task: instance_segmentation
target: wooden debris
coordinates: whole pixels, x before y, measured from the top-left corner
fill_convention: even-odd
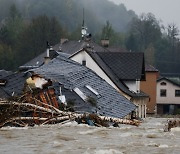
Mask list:
[[[31,98],[29,99],[34,100],[37,104],[38,105],[34,104],[28,102],[24,100],[22,102],[24,103],[14,101],[0,100],[0,105],[1,109],[0,114],[0,128],[6,126],[15,126],[22,127],[26,126],[43,125],[48,124],[63,123],[67,121],[73,121],[75,120],[80,123],[85,123],[90,124],[96,126],[102,126],[107,127],[109,126],[108,122],[119,124],[125,124],[138,126],[141,123],[137,120],[133,120],[116,118],[111,117],[99,116],[95,114],[88,114],[90,113],[83,114],[79,114],[74,112],[70,112],[62,111],[49,104],[45,104],[39,100],[35,98]]]

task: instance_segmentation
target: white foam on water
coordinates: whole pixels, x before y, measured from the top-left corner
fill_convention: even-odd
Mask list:
[[[53,141],[53,147],[63,147],[65,145],[61,143],[63,142]]]
[[[96,128],[94,129],[93,129],[85,131],[78,132],[78,134],[82,135],[93,134],[103,129]]]
[[[131,132],[127,132],[125,133],[121,133],[120,136],[123,137],[127,137],[132,136],[132,133]]]
[[[99,149],[101,150],[95,150],[94,153],[97,154],[123,154],[123,153],[117,150],[113,149],[105,149],[107,150],[103,149]]]
[[[180,127],[174,127],[176,128],[171,128],[171,132],[179,132],[180,131]]]
[[[64,124],[57,124],[60,126],[64,127],[68,127],[79,126],[77,122],[75,121],[72,121],[68,122]]]
[[[2,127],[0,130],[26,130],[30,128],[28,127],[13,127],[7,126],[9,127]]]
[[[161,144],[163,145],[159,145],[159,148],[168,148],[169,146],[165,144]]]

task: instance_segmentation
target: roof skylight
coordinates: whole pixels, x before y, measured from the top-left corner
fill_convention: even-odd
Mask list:
[[[84,86],[96,95],[99,95],[99,93],[89,85]]]
[[[76,93],[77,94],[84,100],[88,99],[87,98],[85,94],[78,88],[77,87],[73,89]]]

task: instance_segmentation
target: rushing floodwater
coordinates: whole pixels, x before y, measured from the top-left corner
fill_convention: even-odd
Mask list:
[[[147,154],[151,153],[160,154],[180,154],[180,127],[176,128],[173,128],[171,132],[163,132],[163,128],[165,123],[166,123],[167,119],[162,119],[148,118],[138,127],[126,125],[120,125],[120,128],[104,128],[92,127],[85,125],[79,125],[74,122],[63,125],[54,125],[38,126],[30,128],[4,128],[0,129],[0,154],[8,153],[12,154],[27,153],[35,153],[52,154],[56,153],[79,154],[81,153],[86,154],[123,154],[121,153],[130,154]]]

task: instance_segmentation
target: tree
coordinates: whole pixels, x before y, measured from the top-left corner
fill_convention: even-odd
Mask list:
[[[114,33],[114,29],[113,31],[112,26],[109,21],[106,21],[106,25],[104,25],[104,27],[102,29],[101,38],[104,39],[110,39]]]
[[[2,27],[0,31],[0,36],[1,42],[2,42],[8,45],[13,45],[13,47],[16,43],[18,39],[19,34],[22,32],[24,24],[23,26],[23,20],[22,20],[20,12],[18,11],[14,3],[10,8],[9,11],[9,15],[5,23]]]
[[[60,24],[55,17],[49,18],[48,17],[44,15],[45,16],[40,16],[36,18],[32,19],[31,23],[28,25],[21,35],[18,46],[18,52],[19,50],[18,57],[19,65],[21,65],[31,59],[45,51],[46,47],[46,43],[47,41],[51,44],[49,45],[53,45],[59,42],[61,37],[65,36],[65,32]]]
[[[145,50],[149,45],[150,44],[154,44],[160,39],[162,34],[161,32],[161,28],[159,24],[159,21],[157,21],[154,15],[150,13],[146,14],[142,14],[139,18],[134,18],[132,22],[131,23],[131,27],[129,33],[131,34],[130,37],[132,37],[132,35],[136,38],[136,42],[138,46],[138,50],[144,52]]]
[[[155,50],[153,45],[151,44],[150,44],[145,51],[145,59],[146,63],[151,65],[154,66],[155,66]]]
[[[126,40],[125,44],[126,48],[130,51],[138,51],[136,39],[134,35],[134,34],[131,33],[130,35]]]
[[[172,60],[176,60],[174,59],[175,57],[175,53],[177,49],[176,50],[177,46],[178,38],[177,37],[179,34],[179,30],[177,26],[173,23],[174,24],[169,24],[167,29],[169,41],[170,44],[172,49],[171,54]]]

